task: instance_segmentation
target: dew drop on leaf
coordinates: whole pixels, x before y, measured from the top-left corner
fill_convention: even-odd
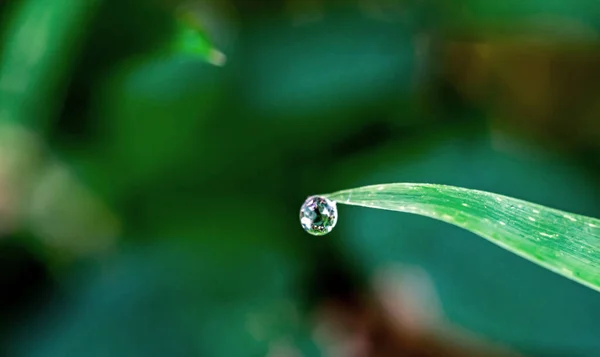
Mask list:
[[[337,222],[337,210],[336,203],[323,197],[317,196],[308,197],[300,209],[300,221],[302,226],[305,231],[313,235],[318,236],[324,235],[330,232],[335,226]]]

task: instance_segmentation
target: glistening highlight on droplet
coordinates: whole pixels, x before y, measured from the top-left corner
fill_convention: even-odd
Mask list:
[[[300,210],[300,221],[302,226],[305,231],[313,235],[318,236],[324,235],[330,232],[335,226],[337,222],[337,207],[335,202],[320,196],[311,196],[306,199]]]

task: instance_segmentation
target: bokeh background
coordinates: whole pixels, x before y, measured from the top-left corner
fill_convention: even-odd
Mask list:
[[[600,295],[511,254],[464,230],[420,216],[342,206],[337,228],[326,237],[310,237],[299,226],[298,211],[306,196],[369,184],[393,182],[441,183],[495,192],[586,215],[600,217],[600,3],[596,0],[363,0],[349,1],[291,0],[0,0],[0,356],[75,356],[278,356],[491,356],[600,357]]]

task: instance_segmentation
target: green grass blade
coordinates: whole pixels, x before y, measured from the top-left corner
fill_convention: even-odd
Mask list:
[[[397,183],[362,187],[328,194],[324,196],[338,203],[417,214],[440,220],[466,229],[508,250],[548,269],[600,292],[600,220],[551,208],[506,196],[475,190],[449,186],[430,184]]]

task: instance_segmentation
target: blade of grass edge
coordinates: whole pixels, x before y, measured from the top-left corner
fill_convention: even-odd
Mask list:
[[[529,202],[489,192],[436,184],[395,183],[361,187],[323,195],[337,203],[410,213],[426,216],[452,224],[470,231],[512,252],[554,272],[600,292],[600,220],[543,206]]]

